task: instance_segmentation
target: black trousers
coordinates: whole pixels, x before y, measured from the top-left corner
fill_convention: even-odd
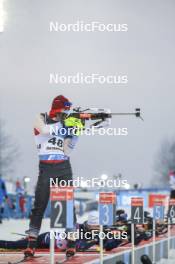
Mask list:
[[[25,249],[27,247],[28,243],[28,239],[26,237],[25,239],[21,239],[16,241],[12,241],[0,240],[0,248],[9,249]],[[37,247],[40,249],[45,249],[49,248],[50,240],[50,234],[48,233],[44,233],[40,235],[39,235],[37,239]],[[49,240],[48,242],[48,238],[46,243],[46,235],[48,236]]]
[[[47,206],[49,200],[50,192],[50,178],[54,179],[58,178],[58,185],[61,180],[65,180],[67,182],[71,180],[72,180],[72,171],[70,163],[69,159],[61,163],[51,164],[40,162],[39,167],[39,175],[36,188],[34,206],[32,210],[29,228],[29,230],[25,232],[31,235],[38,236],[41,226],[43,215]]]
[[[170,194],[170,198],[173,199],[175,199],[175,190],[171,190]]]

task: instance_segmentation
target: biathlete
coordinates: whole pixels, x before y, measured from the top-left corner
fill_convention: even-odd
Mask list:
[[[68,99],[61,95],[59,95],[53,100],[51,108],[49,114],[45,113],[39,114],[35,121],[34,130],[35,139],[38,152],[39,160],[39,175],[36,188],[34,206],[32,210],[30,221],[29,228],[26,232],[28,235],[27,241],[28,239],[27,247],[24,252],[25,256],[33,256],[35,251],[37,239],[38,237],[44,212],[47,206],[49,198],[50,192],[50,178],[54,179],[54,182],[57,178],[59,183],[62,179],[67,183],[72,181],[72,171],[69,157],[70,153],[75,146],[78,139],[78,130],[84,128],[83,122],[79,119],[72,117],[68,117],[69,112],[72,104]],[[74,255],[75,251],[75,240],[68,240],[66,255],[70,256]],[[77,129],[77,133],[70,133],[70,127]]]

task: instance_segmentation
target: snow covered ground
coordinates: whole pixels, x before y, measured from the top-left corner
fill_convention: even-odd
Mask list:
[[[169,255],[169,259],[163,259],[155,264],[174,264],[175,262],[175,250],[174,249],[170,251]]]
[[[11,219],[9,220],[4,220],[2,224],[0,224],[0,240],[16,240],[21,238],[21,236],[13,234],[14,233],[18,233],[25,234],[25,229],[26,231],[29,227],[29,220],[23,219]],[[50,223],[49,219],[43,219],[42,225],[41,232],[45,232],[49,230],[49,227]]]
[[[4,219],[2,224],[0,224],[0,240],[16,240],[21,238],[21,236],[20,235],[12,234],[15,233],[25,234],[25,229],[26,231],[29,227],[29,219],[12,219],[8,220]],[[43,219],[40,233],[49,231],[50,227],[50,220],[48,217],[47,219]],[[89,213],[85,213],[82,217],[77,217],[77,222],[80,223],[81,223],[87,220],[88,216]]]

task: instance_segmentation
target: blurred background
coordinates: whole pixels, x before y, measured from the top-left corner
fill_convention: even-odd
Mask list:
[[[76,149],[72,155],[72,161],[74,176],[97,177],[104,173],[112,177],[120,172],[132,187],[135,183],[146,187],[157,185],[166,186],[168,169],[162,170],[162,155],[166,152],[171,155],[175,129],[174,118],[174,87],[175,81],[173,77],[175,53],[174,48],[174,18],[175,4],[173,0],[152,2],[146,1],[113,0],[65,1],[58,0],[52,2],[40,0],[36,2],[26,0],[20,1],[1,0],[0,11],[0,32],[1,114],[1,158],[8,147],[10,149],[5,157],[6,163],[1,161],[2,176],[7,179],[23,181],[24,177],[30,178],[29,189],[32,193],[39,173],[37,167],[38,162],[33,135],[33,123],[37,113],[49,111],[52,99],[59,94],[63,94],[72,100],[75,106],[107,107],[114,112],[132,111],[139,106],[143,112],[144,122],[130,117],[119,117],[112,120],[112,127],[128,127],[128,136],[98,136],[92,137],[82,136]],[[97,73],[105,75],[128,75],[128,81],[127,85],[49,84],[49,73],[57,73],[65,75],[75,74],[80,71],[85,74]],[[60,23],[75,23],[79,20],[86,22],[97,21],[104,23],[128,24],[128,32],[49,32],[49,21],[56,21]],[[6,139],[2,139],[4,135]]]
[[[152,214],[153,202],[157,195],[164,200],[167,209],[170,189],[169,182],[169,174],[175,180],[175,137],[174,108],[175,86],[174,71],[175,52],[174,48],[175,34],[174,26],[175,18],[175,2],[171,0],[140,1],[136,0],[60,0],[54,1],[40,0],[36,1],[22,0],[0,0],[0,85],[1,89],[0,104],[0,222],[4,224],[0,234],[1,239],[19,239],[18,235],[12,235],[12,231],[23,233],[28,227],[29,218],[34,199],[34,194],[38,173],[38,160],[33,133],[33,125],[35,118],[38,113],[49,111],[53,98],[62,93],[73,102],[73,106],[109,108],[113,112],[133,112],[135,108],[140,107],[144,121],[128,116],[113,118],[111,126],[115,128],[127,128],[128,136],[81,136],[78,144],[71,156],[74,178],[81,177],[85,180],[90,178],[109,179],[118,181],[127,180],[127,186],[110,189],[117,193],[117,206],[124,209],[130,218],[130,206],[131,196],[144,197],[144,209]],[[95,73],[102,75],[128,75],[128,84],[49,84],[50,73],[57,73],[62,76],[75,75],[79,72],[88,75]],[[87,24],[96,21],[105,24],[128,24],[128,32],[49,32],[49,25],[51,21],[66,24],[75,23],[80,20]],[[82,223],[87,220],[88,213],[98,209],[98,193],[104,188],[88,188],[85,183],[81,187],[76,189],[75,198],[75,204],[78,222]],[[41,231],[49,231],[50,203],[45,213]]]

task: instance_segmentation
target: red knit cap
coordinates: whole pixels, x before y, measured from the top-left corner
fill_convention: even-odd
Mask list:
[[[49,115],[51,118],[56,116],[56,113],[60,113],[64,111],[65,110],[70,110],[70,108],[72,104],[67,98],[62,95],[58,95],[60,96],[55,97],[52,103],[51,109]]]

